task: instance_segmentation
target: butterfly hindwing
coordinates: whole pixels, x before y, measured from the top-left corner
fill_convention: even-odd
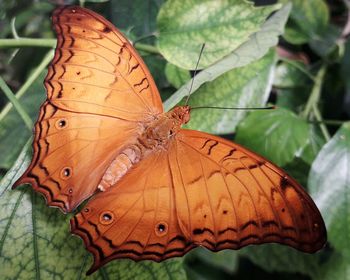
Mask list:
[[[180,205],[181,201],[188,201],[185,211],[180,211],[178,206],[178,219],[185,227],[192,241],[203,245],[212,250],[219,250],[227,248],[237,249],[250,244],[258,244],[272,242],[286,244],[304,252],[316,252],[325,244],[326,234],[324,223],[319,211],[310,197],[300,185],[283,171],[265,159],[230,141],[201,132],[190,130],[181,130],[177,138],[176,151],[170,151],[172,166],[173,173],[178,177],[175,189],[176,205]]]
[[[320,214],[310,197],[295,181],[269,162],[238,145],[218,137],[196,131],[181,130],[170,143],[166,150],[158,150],[148,156],[123,177],[119,183],[106,191],[95,196],[87,205],[87,212],[83,211],[71,220],[72,232],[82,237],[88,250],[94,254],[95,261],[90,273],[113,258],[130,258],[134,260],[149,259],[159,261],[176,256],[181,256],[196,246],[204,246],[213,251],[225,249],[238,249],[247,245],[273,242],[285,244],[305,252],[315,252],[323,246],[326,236],[324,224]],[[108,221],[104,221],[105,213]]]
[[[160,261],[167,258],[183,255],[195,245],[183,235],[177,221],[176,208],[174,194],[174,189],[167,151],[159,151],[151,154],[133,168],[132,172],[126,174],[117,184],[106,191],[95,195],[81,212],[71,219],[71,227],[72,233],[79,235],[83,240],[87,249],[94,255],[94,263],[88,273],[91,273],[110,260],[118,258],[130,258],[134,260],[149,260]]]

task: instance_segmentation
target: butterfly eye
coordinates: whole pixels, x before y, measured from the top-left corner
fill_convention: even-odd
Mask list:
[[[168,228],[168,227],[167,223],[163,222],[161,222],[157,224],[155,228],[155,232],[157,236],[161,237],[167,234]]]
[[[65,179],[63,180],[70,178],[72,174],[72,169],[70,167],[67,167],[63,168],[60,175],[62,179]]]
[[[110,211],[107,211],[103,212],[100,216],[100,223],[105,224],[103,225],[108,225],[112,223],[114,220],[114,214]]]

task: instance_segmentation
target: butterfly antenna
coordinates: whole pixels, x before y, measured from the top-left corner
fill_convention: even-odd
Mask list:
[[[186,105],[187,105],[190,97],[194,81],[194,79],[196,75],[198,70],[198,66],[203,52],[204,51],[205,43],[203,43],[201,48],[199,56],[197,62],[194,72],[192,80],[190,87],[189,93],[186,99],[185,104]]]
[[[276,107],[275,106],[257,107],[224,107],[206,106],[199,106],[195,107],[191,107],[191,110],[198,109],[214,109],[231,110],[248,110],[246,111],[255,110],[267,110],[276,109]]]

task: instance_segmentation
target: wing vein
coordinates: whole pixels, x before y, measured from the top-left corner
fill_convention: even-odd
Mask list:
[[[159,200],[159,185],[158,183],[157,192],[156,209],[155,208],[153,219],[153,225],[152,229],[155,229],[156,214],[158,210]],[[143,253],[144,252],[146,248],[149,243],[150,238],[152,234],[152,231],[149,232],[149,233],[143,249]],[[160,156],[160,154],[159,153],[155,159],[154,157],[153,164],[150,166],[154,166],[155,163],[157,163]],[[148,176],[152,175],[149,173],[146,180],[148,179]],[[156,159],[158,160],[155,160]]]
[[[249,190],[245,185],[235,174],[224,167],[221,167],[224,169],[229,173],[235,177],[240,183],[247,192],[250,198],[252,204],[255,211],[256,217],[259,217],[258,213],[257,215],[257,210],[255,206],[253,198]],[[194,148],[190,145],[183,141],[179,140],[180,141],[203,156],[204,157],[208,159],[220,167],[220,165],[215,161],[209,157],[201,153],[196,149]],[[260,221],[259,222],[260,224]]]
[[[174,142],[176,147],[175,146],[176,151],[175,155],[177,167],[178,167],[182,184],[182,187],[185,195],[187,208],[188,212],[189,224],[189,230],[191,237],[192,235],[192,229],[191,214],[189,208],[189,200],[186,192],[185,185],[183,177],[180,166],[178,158],[178,146],[176,141]]]
[[[295,213],[292,207],[290,207],[290,205],[288,201],[285,197],[285,196],[281,191],[278,185],[276,188],[281,196],[286,205],[288,209],[288,211],[293,221],[294,227],[297,233],[298,239],[300,238],[300,233],[299,228],[295,219]],[[265,171],[261,169],[261,170],[267,178],[271,183],[273,186],[274,184],[272,180]],[[273,170],[266,165],[269,169],[273,171]]]
[[[205,186],[207,197],[209,204],[211,212],[211,215],[213,223],[213,227],[215,243],[217,243],[217,229],[215,221],[214,213],[212,204],[210,198],[209,194],[207,178],[206,178],[202,161],[200,152],[199,154],[199,160],[201,167],[201,172],[202,172],[205,183]]]
[[[236,207],[234,202],[232,196],[230,189],[227,182],[226,177],[223,173],[222,167],[220,165],[220,172],[222,176],[226,187],[230,197],[231,201],[231,202],[235,216],[236,224],[237,234],[238,240],[240,240],[239,236],[240,231],[238,218],[237,213]]]
[[[262,193],[264,195],[268,202],[275,217],[278,222],[279,228],[281,230],[282,230],[282,226],[280,218],[278,214],[277,212],[276,214],[276,210],[273,206],[269,198],[263,188],[259,181],[260,180],[257,180],[249,168],[241,161],[242,164],[247,170],[258,186]],[[260,166],[258,167],[261,171],[262,170]],[[264,175],[266,175],[265,172]]]

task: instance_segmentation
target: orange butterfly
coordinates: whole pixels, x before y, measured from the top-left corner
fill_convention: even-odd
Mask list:
[[[203,246],[213,251],[230,248],[237,249],[247,245],[273,242],[285,244],[305,252],[314,252],[323,247],[326,241],[326,229],[320,213],[312,200],[299,184],[276,166],[259,156],[236,144],[218,137],[198,131],[181,129],[182,125],[190,120],[190,106],[179,106],[165,114],[157,88],[145,64],[125,37],[109,22],[94,12],[78,7],[64,7],[54,10],[53,21],[58,39],[55,55],[45,80],[47,99],[40,109],[40,115],[35,126],[34,153],[31,164],[14,186],[29,182],[36,191],[44,195],[48,205],[58,207],[64,212],[70,212],[85,200],[95,194],[79,214],[71,219],[71,231],[82,238],[86,247],[94,256],[94,263],[88,273],[92,272],[113,259],[124,258],[159,261],[184,254],[196,246]]]

